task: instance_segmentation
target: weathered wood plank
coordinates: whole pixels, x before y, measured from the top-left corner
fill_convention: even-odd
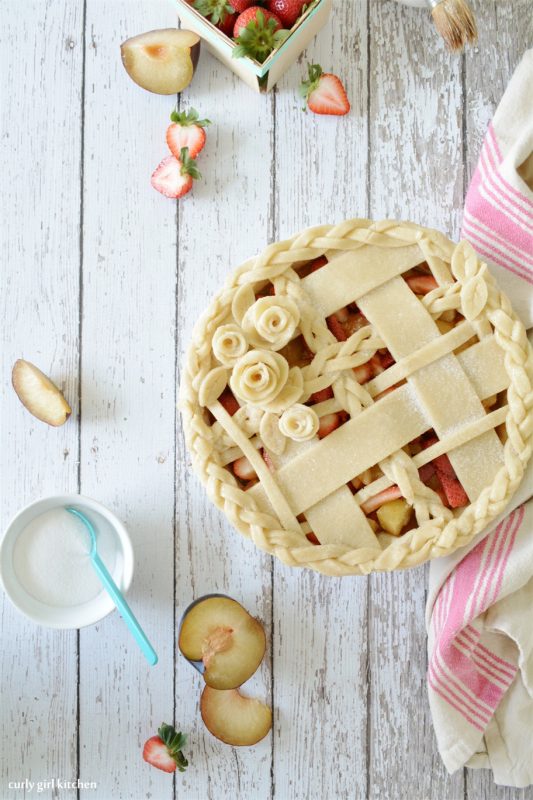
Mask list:
[[[151,189],[150,174],[166,152],[165,130],[174,99],[145,92],[129,80],[121,63],[119,45],[125,38],[155,28],[176,25],[175,8],[165,2],[88,1],[86,28],[82,368],[81,492],[97,497],[116,512],[131,533],[135,556],[135,574],[129,601],[159,655],[159,665],[150,669],[117,612],[80,634],[80,775],[83,780],[98,779],[100,798],[172,798],[173,778],[143,763],[141,756],[143,743],[163,721],[172,721],[174,652],[173,619],[173,556],[175,364],[174,341],[176,270],[176,205]]]
[[[274,696],[275,700],[274,795],[281,800],[366,797],[367,775],[367,583],[365,579],[334,579],[288,568],[276,561],[274,569]],[[367,126],[367,31],[366,2],[336,3],[331,20],[296,65],[292,66],[279,84],[276,99],[276,184],[273,237],[280,240],[307,226],[366,214]],[[344,78],[353,108],[349,116],[338,119],[305,114],[296,88],[307,72],[308,60]]]
[[[193,84],[182,96],[182,106],[195,108],[214,122],[207,132],[207,146],[198,159],[203,178],[179,209],[179,266],[177,308],[179,361],[190,340],[192,327],[216,291],[220,290],[229,271],[267,245],[272,182],[271,167],[273,132],[272,96],[257,95],[204,51]],[[238,534],[212,505],[190,466],[190,459],[183,442],[181,423],[178,419],[177,457],[176,548],[176,625],[189,602],[202,594],[218,591],[232,596],[265,623],[269,645],[266,660],[244,691],[270,703],[271,559]],[[223,797],[265,799],[271,797],[271,734],[254,748],[230,748],[212,737],[201,722],[198,705],[202,684],[201,679],[179,654],[176,665],[176,714],[181,726],[190,732],[192,768],[176,778],[176,796],[194,800],[219,800]]]
[[[370,206],[372,216],[411,219],[440,229],[453,236],[457,235],[463,196],[461,60],[447,53],[434,31],[428,13],[399,7],[394,3],[372,3],[370,9]],[[389,575],[374,575],[370,580],[369,670],[371,715],[369,797],[395,800],[399,797],[428,798],[460,798],[463,793],[463,775],[448,776],[437,752],[427,700],[424,611],[427,567]]]
[[[28,2],[22,15],[19,3],[3,4],[0,49],[2,83],[0,151],[3,178],[0,199],[3,292],[1,296],[2,358],[0,465],[2,488],[1,524],[4,529],[10,517],[29,501],[48,494],[77,490],[78,305],[80,124],[82,64],[82,10],[76,3]],[[39,627],[24,619],[2,596],[0,666],[1,693],[0,718],[2,730],[0,796],[16,796],[9,781],[43,781],[53,777],[71,779],[76,777],[77,644],[75,632],[57,632]],[[20,357],[32,360],[63,386],[74,413],[64,428],[54,429],[34,419],[20,405],[9,383],[12,363]],[[74,800],[75,791],[63,791],[64,800]],[[52,798],[52,791],[43,791],[39,797]]]
[[[474,3],[478,21],[479,33],[479,43],[476,48],[468,50],[465,55],[466,113],[466,172],[469,179],[473,173],[487,127],[514,71],[525,50],[530,47],[533,39],[533,22],[531,14],[531,3],[526,0],[516,0],[512,3],[491,2]],[[465,773],[466,795],[470,800],[489,797],[493,800],[533,800],[533,786],[520,790],[494,785],[491,770],[475,770],[467,769]]]

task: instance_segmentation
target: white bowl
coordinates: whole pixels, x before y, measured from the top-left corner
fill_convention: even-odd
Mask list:
[[[129,589],[133,575],[133,551],[129,535],[122,523],[105,507],[90,498],[76,494],[67,494],[43,498],[30,504],[17,513],[8,526],[0,545],[0,580],[7,595],[15,607],[26,616],[40,625],[58,629],[75,629],[96,623],[110,613],[116,607],[104,589],[90,601],[73,606],[52,606],[39,601],[30,594],[19,580],[13,566],[13,551],[18,536],[31,521],[43,513],[53,509],[74,506],[80,509],[98,527],[99,523],[107,524],[116,538],[116,562],[111,576],[123,594]]]

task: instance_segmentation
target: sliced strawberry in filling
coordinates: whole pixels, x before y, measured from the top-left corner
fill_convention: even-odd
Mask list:
[[[324,256],[320,256],[308,265],[309,272],[313,272],[316,271],[328,263],[328,259]]]
[[[361,508],[366,515],[370,514],[384,504],[402,497],[399,487],[394,485],[373,496],[361,504]]]
[[[238,402],[229,388],[227,387],[222,393],[219,397],[218,400],[225,409],[230,416],[233,416],[240,407]]]
[[[309,532],[311,533],[306,534],[306,538],[314,545],[320,545],[320,543],[316,536],[313,532]]]
[[[366,383],[371,378],[373,374],[372,369],[370,362],[367,362],[357,367],[353,367],[353,372],[355,376],[357,381],[361,384]]]
[[[415,294],[425,295],[437,287],[438,285],[434,277],[430,275],[412,275],[406,278],[406,282]]]
[[[313,403],[318,403],[323,402],[329,399],[333,398],[334,394],[331,387],[327,387],[324,389],[319,391],[312,394],[309,399]]]
[[[326,321],[329,329],[333,334],[338,341],[346,341],[348,337],[345,332],[343,326],[341,322],[335,314],[328,316]]]
[[[436,474],[440,481],[442,488],[450,507],[455,508],[466,506],[469,501],[468,497],[463,487],[459,481],[447,456],[443,455],[434,460],[435,470]],[[444,468],[440,465],[444,464]]]
[[[331,414],[327,414],[321,417],[318,432],[318,437],[321,439],[325,437],[341,425],[341,415],[338,413],[333,413]]]
[[[257,475],[250,462],[245,456],[243,456],[232,463],[232,465],[234,474],[241,480],[246,482],[257,478]]]

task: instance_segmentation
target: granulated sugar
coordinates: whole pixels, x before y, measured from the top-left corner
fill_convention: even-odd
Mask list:
[[[103,590],[102,586],[89,560],[90,537],[82,522],[64,509],[58,508],[43,513],[30,522],[19,535],[15,543],[13,553],[13,567],[18,580],[30,595],[40,602],[53,606],[70,607],[90,601]],[[104,520],[90,515],[96,531],[98,552],[112,575],[116,559],[116,542],[114,533]]]

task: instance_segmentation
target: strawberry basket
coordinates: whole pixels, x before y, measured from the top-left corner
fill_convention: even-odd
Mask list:
[[[316,0],[312,2],[290,30],[285,38],[262,63],[249,56],[233,57],[238,44],[200,13],[186,0],[177,0],[179,18],[183,26],[195,32],[201,37],[209,51],[253,89],[258,92],[268,92],[297,58],[327,21],[332,5],[332,0]]]

